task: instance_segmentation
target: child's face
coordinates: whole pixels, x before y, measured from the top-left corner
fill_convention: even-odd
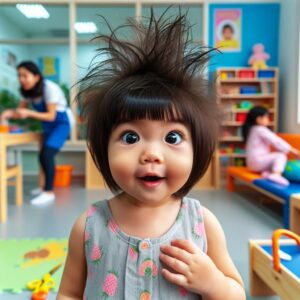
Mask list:
[[[269,124],[269,115],[268,114],[261,116],[257,117],[256,122],[259,125],[264,126],[268,126]]]
[[[225,40],[231,40],[233,35],[233,33],[231,29],[229,28],[224,28],[223,32],[223,36]]]
[[[178,122],[171,122],[147,120],[139,120],[121,124],[114,129],[109,140],[108,153],[109,164],[112,175],[114,179],[119,186],[126,194],[134,199],[147,205],[154,205],[170,199],[171,195],[178,191],[187,181],[191,172],[193,164],[193,151],[191,135],[188,127]]]

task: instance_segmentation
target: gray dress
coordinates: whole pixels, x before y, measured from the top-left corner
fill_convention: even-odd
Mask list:
[[[128,235],[121,231],[113,218],[109,207],[108,200],[99,201],[91,206],[87,213],[85,233],[85,252],[87,264],[87,277],[84,295],[85,300],[111,299],[124,300],[167,300],[185,299],[190,300],[201,299],[201,295],[197,295],[169,282],[163,278],[160,271],[162,267],[159,257],[161,244],[168,244],[175,239],[186,239],[195,243],[202,251],[207,252],[207,243],[204,226],[202,209],[199,201],[185,197],[183,198],[181,207],[175,222],[167,232],[160,237],[143,239]]]

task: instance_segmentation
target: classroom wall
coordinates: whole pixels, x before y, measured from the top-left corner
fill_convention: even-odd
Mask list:
[[[19,86],[17,78],[16,71],[15,67],[8,65],[6,61],[8,53],[11,53],[15,55],[17,59],[17,64],[21,60],[25,59],[28,55],[29,51],[27,45],[6,45],[0,44],[0,89],[6,89],[12,92],[18,96],[18,90]],[[3,39],[20,38],[24,38],[25,36],[21,29],[16,26],[4,15],[0,11],[0,38]]]
[[[279,36],[279,57],[280,79],[280,98],[279,121],[279,127],[281,132],[300,133],[300,125],[297,120],[297,115],[298,105],[300,105],[298,97],[299,81],[299,53],[300,51],[299,46],[300,24],[299,18],[300,16],[300,4],[299,0],[282,0],[281,3],[280,31]]]
[[[241,38],[241,52],[225,52],[222,54],[214,57],[210,66],[210,71],[214,71],[217,67],[236,66],[248,66],[248,59],[252,52],[253,45],[257,43],[263,43],[265,46],[265,51],[270,54],[271,58],[267,61],[269,66],[277,66],[278,64],[279,25],[280,5],[279,3],[267,3],[243,4],[236,3],[232,4],[209,4],[209,31],[208,38],[209,46],[214,46],[214,11],[217,9],[225,9],[236,8],[241,9],[242,13]]]
[[[29,58],[37,63],[39,58],[50,57],[58,58],[59,60],[59,82],[67,85],[70,86],[70,61],[69,57],[70,57],[69,45],[65,44],[67,45],[33,45],[29,46],[30,54]]]

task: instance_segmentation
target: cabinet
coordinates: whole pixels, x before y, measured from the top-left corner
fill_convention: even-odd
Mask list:
[[[245,165],[245,155],[244,142],[242,136],[241,127],[245,120],[248,112],[252,107],[258,105],[266,107],[269,111],[270,121],[269,128],[274,131],[277,132],[278,116],[278,68],[272,68],[257,70],[250,68],[218,68],[216,73],[218,90],[219,95],[218,100],[222,110],[224,111],[224,117],[222,122],[218,153],[219,159],[219,168],[222,179],[226,174],[226,168],[231,165],[241,166]]]

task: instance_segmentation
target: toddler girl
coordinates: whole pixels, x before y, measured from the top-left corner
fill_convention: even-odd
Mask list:
[[[228,253],[222,228],[214,215],[197,201],[186,196],[195,183],[202,177],[208,166],[215,148],[218,130],[217,111],[214,90],[200,74],[212,50],[190,48],[187,32],[186,16],[180,15],[174,19],[154,19],[153,11],[147,26],[131,21],[130,26],[134,32],[134,41],[122,41],[117,38],[115,30],[109,37],[100,36],[108,44],[98,56],[105,59],[93,68],[81,82],[79,96],[84,117],[87,123],[87,138],[89,149],[108,186],[116,195],[110,199],[96,202],[76,221],[70,236],[69,251],[62,280],[57,299],[91,299],[153,299],[206,299],[239,300],[246,299],[242,281]]]

